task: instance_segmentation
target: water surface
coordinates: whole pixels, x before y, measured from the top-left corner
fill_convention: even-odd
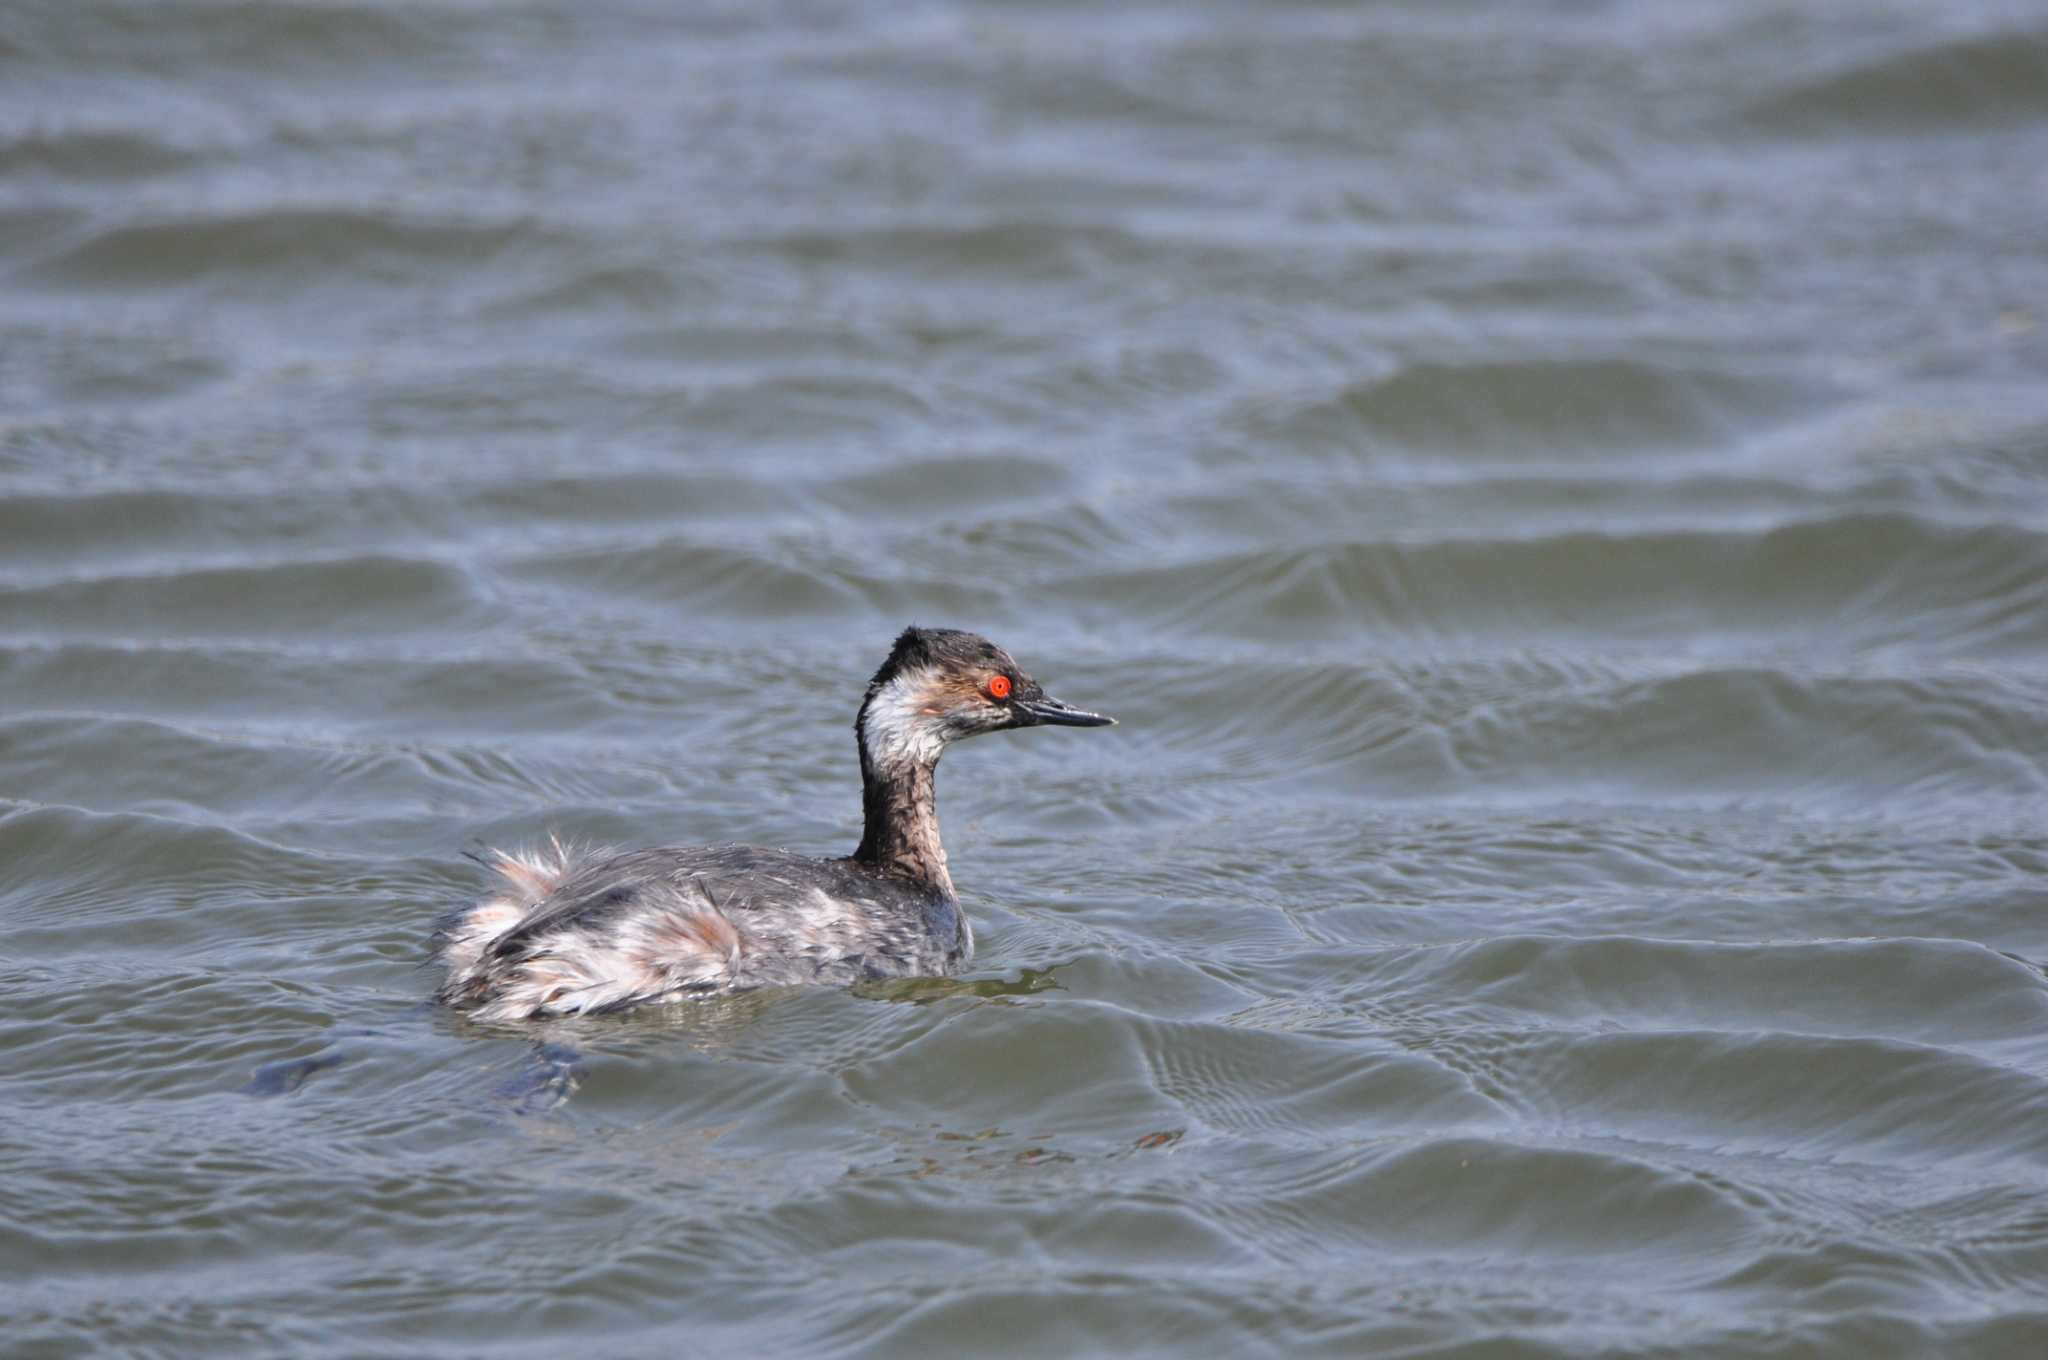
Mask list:
[[[2033,5],[1884,3],[875,6],[31,0],[0,13],[0,865],[0,1334],[19,1355],[663,1354],[2039,1357],[2048,1340],[2048,29]],[[1121,717],[1113,731],[1008,734],[956,750],[940,777],[947,841],[982,947],[966,985],[770,995],[533,1032],[480,1029],[425,1005],[428,923],[480,886],[466,844],[749,840],[836,854],[859,835],[852,716],[861,683],[907,621],[987,631],[1065,698]]]

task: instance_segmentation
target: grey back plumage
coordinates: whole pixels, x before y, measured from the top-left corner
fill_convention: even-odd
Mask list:
[[[821,860],[778,849],[728,844],[696,847],[657,847],[601,856],[581,862],[565,874],[547,901],[494,943],[488,956],[509,961],[525,956],[537,942],[560,930],[604,931],[623,919],[638,915],[717,911],[755,941],[815,962],[825,944],[865,943],[880,964],[925,960],[932,950],[917,938],[948,919],[964,923],[954,903],[926,890],[848,860]],[[956,956],[967,946],[957,938],[936,940],[937,957]]]

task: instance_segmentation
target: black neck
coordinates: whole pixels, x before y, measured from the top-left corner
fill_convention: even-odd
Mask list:
[[[950,899],[955,896],[939,831],[935,794],[935,761],[927,763],[904,758],[886,762],[872,758],[863,741],[861,756],[863,779],[864,836],[852,859],[887,873],[916,882]]]

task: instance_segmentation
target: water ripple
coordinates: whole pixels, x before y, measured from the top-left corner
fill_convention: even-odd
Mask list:
[[[1996,1357],[2041,1350],[2048,1149],[2048,337],[2040,26],[1999,6],[1580,6],[824,7],[91,0],[0,9],[0,976],[0,1323],[15,1349],[56,1355],[616,1353]],[[1061,696],[1119,715],[1115,730],[996,735],[949,754],[940,782],[948,851],[981,951],[963,977],[784,993],[546,1027],[477,1025],[428,1005],[431,922],[483,885],[465,845],[751,841],[838,855],[859,836],[853,708],[889,637],[909,621],[986,630]]]

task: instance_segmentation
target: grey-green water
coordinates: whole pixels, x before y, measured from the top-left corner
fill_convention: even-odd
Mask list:
[[[2038,3],[1639,3],[1089,6],[15,0],[0,15],[0,1343],[12,1355],[2042,1356],[2048,1345],[2048,30]],[[982,949],[967,986],[772,995],[522,1037],[426,1007],[428,922],[480,886],[466,843],[750,840],[842,853],[858,835],[852,709],[894,631],[909,621],[980,628],[1116,730],[989,737],[948,757],[941,811]]]

